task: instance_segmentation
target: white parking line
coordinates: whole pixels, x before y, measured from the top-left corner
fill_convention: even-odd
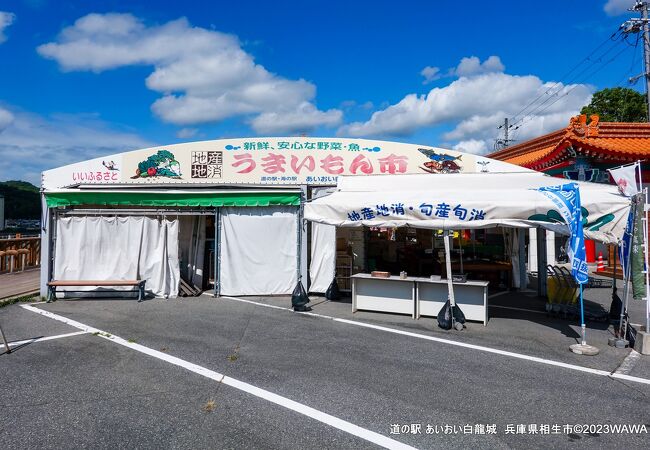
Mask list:
[[[489,308],[498,308],[502,309],[518,311],[534,313],[539,314],[543,314],[543,315],[547,314],[546,312],[542,311],[525,308],[512,307],[496,305],[488,305]]]
[[[634,350],[633,349],[614,372],[616,374],[627,375],[635,366],[639,362],[640,358],[640,353]]]
[[[14,347],[26,344],[45,341],[75,336],[86,334],[90,333],[86,331],[80,331],[59,335],[51,336],[35,338],[24,340],[18,341],[8,342],[9,347]],[[5,348],[4,344],[0,344],[0,347]]]
[[[339,318],[311,312],[296,312],[289,308],[266,304],[240,298],[222,296],[221,298],[254,305],[287,311],[293,313],[307,315],[332,320],[336,322],[392,333],[415,338],[437,342],[446,344],[510,357],[573,370],[607,377],[627,380],[650,385],[650,379],[630,376],[623,374],[606,371],[537,357],[483,346],[455,341],[407,331],[381,326],[359,321]]]
[[[83,332],[89,332],[115,343],[183,368],[197,374],[227,385],[261,398],[318,421],[385,448],[392,449],[409,449],[414,450],[414,448],[375,432],[363,428],[308,406],[276,394],[184,360],[139,344],[127,341],[122,338],[62,316],[28,305],[20,305],[25,309],[83,330]]]

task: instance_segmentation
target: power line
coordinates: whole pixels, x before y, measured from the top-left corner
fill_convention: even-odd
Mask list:
[[[525,112],[540,99],[554,90],[558,85],[562,84],[562,80],[564,80],[584,63],[591,60],[592,55],[593,56],[605,45],[612,42],[617,43],[620,36],[621,30],[619,29],[607,38],[585,57],[555,82],[556,83],[540,94],[530,102],[521,110],[512,117],[513,122],[511,128],[516,123],[516,119]],[[601,58],[612,50],[617,44],[613,44],[606,52],[598,57]]]
[[[577,74],[568,80],[566,84],[556,83],[555,86],[560,85],[558,89],[547,97],[545,100],[538,104],[531,110],[517,121],[513,121],[511,128],[516,128],[526,117],[534,115],[539,112],[541,108],[565,89],[572,84],[578,82],[578,83],[583,82],[591,78],[596,73],[606,66],[631,47],[626,46],[611,58],[603,62],[603,58],[616,48],[618,47],[618,45],[614,45],[596,59],[592,61],[592,63],[584,68]],[[589,70],[593,69],[597,65],[601,66],[584,76]],[[571,90],[575,89],[578,85],[577,83]],[[621,41],[616,41],[620,45]],[[551,105],[558,101],[556,100]],[[546,110],[547,108],[542,109]]]
[[[559,101],[566,97],[577,88],[583,84],[579,83],[572,86],[572,87],[560,95],[562,89],[559,90],[545,100],[511,126],[513,129],[513,133],[531,121],[536,116],[541,115]],[[632,47],[627,45],[612,57],[604,62],[600,61],[605,54],[602,55],[598,62],[601,65],[597,67],[584,77],[583,76],[582,81],[589,79],[616,59],[623,53]],[[561,87],[565,89],[570,86],[570,83]],[[553,98],[555,99],[550,103],[546,105]],[[587,68],[593,68],[593,63],[592,65]],[[575,76],[571,82],[571,83],[575,80]]]
[[[543,109],[534,111],[535,115],[543,115],[549,108],[562,99],[566,97],[574,90],[582,84],[575,84],[567,91],[563,94],[557,97],[553,102],[549,104]],[[597,73],[620,56],[623,53],[630,48],[634,47],[626,47],[615,55],[607,61],[590,73],[587,78],[589,78]],[[513,137],[516,137],[518,128],[519,129],[531,121],[536,117],[531,113],[520,120],[521,123],[513,129]]]

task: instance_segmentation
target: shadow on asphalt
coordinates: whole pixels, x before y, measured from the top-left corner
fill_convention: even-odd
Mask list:
[[[17,346],[13,347],[10,347],[11,351],[11,352],[6,351],[6,350],[1,353],[0,355],[6,355],[14,353],[19,350],[34,343],[35,340],[45,337],[41,335],[36,337],[25,339],[19,339],[22,340],[31,340],[31,342],[26,342]]]
[[[577,307],[570,313],[556,313],[546,311],[546,300],[533,294],[517,292],[509,292],[503,295],[489,299],[489,315],[490,319],[500,318],[518,320],[524,319],[531,322],[557,330],[567,337],[578,340],[582,337],[570,326],[580,322],[579,311]],[[607,317],[608,312],[600,303],[583,298],[585,311],[588,312],[586,318],[586,324],[589,329],[605,331],[609,328],[609,320],[589,320],[589,317]]]

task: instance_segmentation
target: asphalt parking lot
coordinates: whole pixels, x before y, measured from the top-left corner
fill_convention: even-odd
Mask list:
[[[492,312],[488,327],[473,323],[463,332],[437,330],[433,320],[363,312],[351,314],[349,304],[315,299],[313,314],[291,313],[288,298],[215,299],[207,296],[190,299],[136,301],[103,299],[58,301],[52,304],[13,305],[0,309],[0,320],[10,340],[18,342],[11,354],[0,355],[1,376],[0,438],[6,448],[360,448],[412,446],[418,448],[452,447],[523,448],[585,446],[590,448],[649,447],[648,432],[605,428],[624,425],[650,428],[650,363],[645,355],[623,374],[620,370],[631,350],[606,347],[607,327],[594,324],[588,335],[602,353],[591,358],[571,354],[567,347],[577,339],[577,324],[511,308],[507,298]]]

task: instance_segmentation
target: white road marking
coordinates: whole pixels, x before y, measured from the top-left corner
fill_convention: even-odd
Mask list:
[[[634,367],[640,359],[640,353],[632,349],[631,351],[616,370],[615,370],[614,374],[627,375]]]
[[[501,291],[503,292],[498,292],[494,294],[488,296],[488,299],[490,299],[498,297],[509,293],[509,291]]]
[[[494,305],[488,305],[489,308],[497,308],[511,310],[527,312],[530,312],[540,314],[546,314],[546,312],[542,311],[524,308],[510,307],[506,306]]]
[[[115,343],[183,368],[197,374],[240,390],[321,422],[350,434],[388,449],[415,449],[408,445],[374,432],[292,400],[244,382],[176,357],[127,340],[98,329],[50,312],[28,305],[20,305],[25,309],[83,330],[83,332],[89,332]]]
[[[373,324],[345,319],[309,312],[296,312],[289,308],[266,304],[239,298],[222,296],[221,298],[254,305],[287,311],[297,314],[302,314],[331,320],[338,322],[352,325],[406,336],[481,351],[539,363],[573,370],[613,378],[618,378],[650,385],[650,379],[643,378],[614,373],[604,370],[596,369],[537,357],[473,344],[465,343],[401,330]]]
[[[89,332],[86,331],[80,331],[59,335],[35,338],[25,340],[9,342],[9,347],[14,347],[26,344],[45,341],[75,336],[86,334]],[[0,344],[0,347],[5,348],[4,344]]]

